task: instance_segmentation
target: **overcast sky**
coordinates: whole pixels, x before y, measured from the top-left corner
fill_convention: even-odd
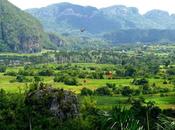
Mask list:
[[[9,0],[9,1],[17,6],[22,9],[33,8],[37,8],[46,6],[50,4],[64,2],[68,2],[81,5],[88,6],[86,5],[93,6],[99,8],[105,7],[113,5],[125,5],[129,7],[135,7],[139,8],[140,13],[142,13],[142,14],[152,9],[159,9],[168,11],[171,15],[171,13],[175,13],[175,0]]]

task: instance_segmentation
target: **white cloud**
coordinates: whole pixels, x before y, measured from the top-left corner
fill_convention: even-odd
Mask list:
[[[140,12],[143,13],[144,13],[149,10],[154,9],[159,9],[169,11],[171,13],[175,13],[175,7],[174,9],[175,1],[173,0],[8,0],[17,6],[22,9],[33,8],[37,8],[46,6],[50,4],[62,2],[70,2],[76,4],[78,4],[86,6],[88,5],[98,7],[96,8],[108,7],[106,6],[117,5],[125,5],[130,7],[131,6],[139,8]]]

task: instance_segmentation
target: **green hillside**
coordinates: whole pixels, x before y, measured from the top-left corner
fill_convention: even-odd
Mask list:
[[[0,51],[7,51],[23,53],[31,53],[40,51],[43,47],[48,47],[49,45],[49,41],[46,34],[44,32],[41,24],[33,17],[27,13],[21,10],[10,3],[6,0],[0,0]]]

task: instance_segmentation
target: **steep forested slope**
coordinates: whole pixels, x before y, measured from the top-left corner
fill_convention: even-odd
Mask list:
[[[51,46],[48,44],[51,44],[48,39],[47,34],[45,34],[42,28],[42,25],[32,16],[16,7],[10,3],[6,0],[0,0],[0,51],[6,51],[19,52],[26,53],[37,52],[41,50],[41,48]]]

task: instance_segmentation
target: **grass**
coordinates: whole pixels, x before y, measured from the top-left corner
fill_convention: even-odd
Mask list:
[[[130,107],[130,104],[127,103],[128,97],[118,96],[117,97],[111,96],[94,96],[92,97],[95,101],[96,99],[97,105],[98,107],[105,110],[107,109],[111,109],[113,107],[117,105],[121,105],[126,107]],[[155,102],[155,106],[159,106],[162,109],[166,109],[170,108],[175,109],[175,96],[162,97],[158,96],[154,96],[150,97],[146,96],[142,96],[146,99],[147,103],[149,101],[153,101]],[[139,97],[134,97],[137,98]]]
[[[83,87],[87,87],[93,89],[103,86],[107,83],[116,83],[118,87],[119,86],[121,85],[123,86],[128,85],[132,85],[129,83],[133,80],[131,79],[126,79],[108,80],[110,79],[95,80],[89,79],[87,83],[87,84],[76,86],[69,86],[62,83],[54,83],[53,81],[53,77],[43,77],[45,82],[52,85],[57,88],[61,88],[72,91],[76,93],[80,93],[80,91]],[[129,107],[129,103],[128,105],[127,102],[128,97],[118,96],[94,96],[93,99],[97,101],[97,106],[102,109],[107,110],[105,109],[109,109],[116,105],[120,105],[118,104],[124,105],[127,107]],[[19,82],[10,83],[9,81],[15,78],[16,77],[10,76],[5,76],[2,74],[0,74],[0,89],[3,89],[10,93],[19,92],[20,90],[24,91],[28,83],[17,83]],[[161,97],[159,95],[149,96],[145,96],[143,97],[147,100],[145,101],[154,101],[156,105],[163,109],[167,108],[171,108],[175,109],[175,96]],[[155,83],[158,85],[163,85],[163,80],[159,79],[150,79],[150,83],[156,82]],[[171,95],[175,95],[174,93],[171,93]],[[80,80],[80,83],[82,83],[82,80]],[[29,77],[27,78],[31,78],[33,77]],[[133,85],[132,87],[134,87]]]
[[[79,93],[82,88],[85,87],[89,88],[93,90],[95,90],[95,89],[106,85],[106,83],[115,83],[117,87],[121,87],[128,86],[132,87],[134,89],[138,88],[140,86],[137,86],[130,83],[134,80],[132,79],[98,79],[86,79],[87,81],[86,83],[82,82],[85,80],[83,79],[79,79],[79,81],[80,85],[76,86],[72,86],[66,85],[62,83],[55,83],[53,80],[54,77],[52,76],[43,76],[44,82],[52,85],[57,88],[62,88],[73,91],[77,93]],[[8,91],[11,89],[17,89],[19,87],[24,86],[25,88],[25,83],[20,83],[14,82],[16,83],[11,83],[10,80],[12,80],[16,78],[17,77],[11,76],[4,76],[1,72],[0,77],[0,88],[2,88]],[[152,85],[154,83],[155,83],[157,87],[164,87],[171,88],[175,87],[171,84],[163,84],[164,79],[156,79],[150,78],[152,79],[147,79],[149,80],[149,84]],[[29,76],[27,78],[33,79],[33,77]],[[15,68],[12,69],[15,71]]]
[[[79,94],[81,89],[84,87],[91,88],[89,89],[95,90],[95,89],[106,85],[106,83],[115,83],[116,87],[120,87],[129,86],[135,89],[139,87],[132,84],[131,83],[133,80],[133,78],[109,79],[86,79],[87,81],[88,82],[84,83],[84,79],[79,79],[79,81],[80,85],[76,86],[72,86],[66,85],[63,83],[55,83],[53,80],[54,76],[43,76],[44,82],[50,84],[54,87],[57,88],[61,88],[72,91],[78,94]],[[108,109],[114,106],[119,104],[124,105],[129,108],[129,104],[127,104],[127,101],[128,97],[118,96],[94,96],[93,99],[97,101],[97,106],[100,108],[104,109]],[[26,86],[31,83],[21,83],[15,82],[13,83],[9,82],[17,77],[11,76],[6,76],[5,77],[3,73],[0,73],[0,89],[4,89],[8,92],[13,93],[19,92],[20,90],[24,91],[26,87]],[[157,94],[153,96],[144,96],[147,102],[148,101],[153,101],[157,104],[155,104],[163,109],[167,108],[171,108],[175,109],[175,93],[167,94],[173,96],[163,97],[158,96],[161,94]],[[116,66],[114,65],[105,64],[85,63],[80,63],[76,64],[72,63],[73,66],[78,65],[76,66],[85,67],[96,67],[103,68],[107,67],[111,68]],[[175,87],[171,84],[163,84],[164,80],[164,79],[149,78],[149,83],[151,86],[154,82],[156,85],[156,87],[163,87],[171,88]],[[18,70],[24,68],[20,66],[18,67],[9,67],[8,66],[7,71],[13,71],[17,72]],[[50,68],[51,67],[55,68],[56,64],[48,64]],[[32,75],[27,77],[28,78],[33,79]]]

